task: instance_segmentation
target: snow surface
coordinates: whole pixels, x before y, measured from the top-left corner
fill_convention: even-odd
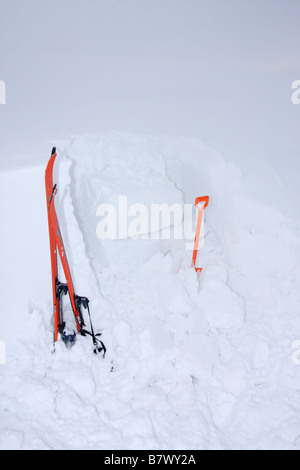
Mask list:
[[[82,135],[58,144],[58,159],[55,169],[59,190],[56,202],[78,294],[89,296],[95,328],[101,331],[109,352],[105,360],[94,356],[89,338],[79,338],[74,348],[68,351],[60,341],[53,352],[51,313],[51,278],[43,175],[45,166],[17,172],[0,174],[1,220],[7,221],[1,228],[0,268],[1,290],[1,340],[6,341],[7,363],[0,366],[0,449],[300,449],[299,411],[300,369],[292,361],[292,343],[300,338],[300,226],[298,220],[288,219],[278,211],[257,202],[245,191],[241,171],[195,139],[145,136],[122,133],[107,133],[99,135]],[[205,214],[206,228],[205,244],[198,261],[205,268],[198,278],[191,266],[191,252],[185,250],[185,240],[134,240],[100,241],[96,234],[98,206],[104,202],[115,202],[119,195],[127,195],[129,201],[147,204],[154,202],[194,203],[195,197],[210,194],[211,200]]]

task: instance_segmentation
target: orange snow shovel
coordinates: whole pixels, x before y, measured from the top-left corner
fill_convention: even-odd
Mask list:
[[[202,268],[200,268],[196,267],[197,255],[198,255],[201,229],[203,218],[204,211],[208,205],[209,203],[209,196],[203,196],[205,197],[200,197],[196,198],[195,205],[197,207],[198,211],[198,215],[196,228],[196,232],[194,244],[194,248],[192,262],[192,266],[195,270],[198,273],[202,271]]]

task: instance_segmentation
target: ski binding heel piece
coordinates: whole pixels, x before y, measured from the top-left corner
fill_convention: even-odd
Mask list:
[[[67,348],[71,349],[75,344],[76,342],[76,333],[73,329],[72,331],[68,330],[65,326],[65,324],[63,324],[62,326],[61,324],[60,331],[61,337],[63,341]]]

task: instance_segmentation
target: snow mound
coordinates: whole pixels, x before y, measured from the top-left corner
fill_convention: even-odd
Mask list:
[[[299,306],[300,302],[300,244],[299,227],[275,210],[255,203],[244,191],[240,170],[194,139],[129,135],[125,133],[112,133],[103,135],[77,137],[58,146],[59,162],[56,169],[60,190],[57,203],[78,294],[90,296],[92,316],[97,329],[101,329],[109,356],[103,361],[94,356],[87,338],[81,338],[70,352],[59,341],[55,354],[51,353],[50,311],[33,305],[30,321],[32,325],[39,324],[43,337],[35,338],[37,330],[34,326],[19,348],[23,353],[19,360],[12,354],[8,360],[10,367],[0,369],[0,388],[2,408],[0,426],[2,448],[169,449],[270,449],[275,448],[296,449],[300,447],[296,413],[300,370],[292,362],[291,344],[300,336]],[[198,277],[191,267],[191,251],[186,250],[186,239],[151,239],[149,232],[139,239],[100,240],[97,231],[99,204],[112,204],[117,208],[120,196],[126,196],[129,205],[139,203],[150,209],[151,204],[194,204],[195,197],[210,194],[210,204],[205,213],[205,245],[199,256],[199,263],[204,269]]]

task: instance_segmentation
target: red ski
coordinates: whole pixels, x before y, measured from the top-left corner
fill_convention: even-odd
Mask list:
[[[74,345],[76,338],[76,331],[69,335],[65,330],[65,324],[63,314],[63,310],[62,297],[68,293],[72,309],[74,315],[77,333],[84,336],[89,335],[92,337],[95,348],[94,352],[102,352],[105,357],[106,349],[103,343],[99,338],[101,333],[95,335],[92,324],[89,307],[89,300],[85,297],[81,297],[76,295],[65,248],[61,232],[55,207],[55,197],[57,193],[57,185],[53,183],[53,169],[57,157],[56,148],[53,148],[51,156],[46,169],[45,178],[49,231],[52,277],[53,312],[54,318],[54,343],[58,340],[59,332],[66,345]],[[84,329],[85,325],[81,307],[85,308],[88,312],[90,322],[91,332]],[[66,280],[66,283],[60,283],[58,276],[58,253]]]

